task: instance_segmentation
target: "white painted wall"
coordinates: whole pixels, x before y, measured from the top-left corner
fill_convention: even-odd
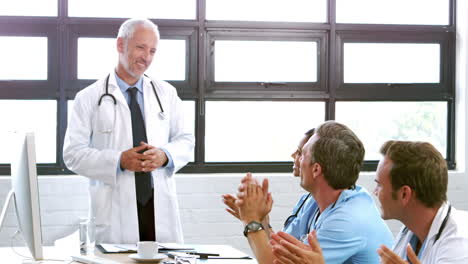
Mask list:
[[[221,195],[225,193],[234,193],[243,174],[222,174],[200,175],[181,174],[176,175],[181,214],[186,243],[227,244],[250,253],[247,241],[242,234],[242,225],[228,213],[224,211]],[[43,239],[46,244],[50,244],[56,239],[71,233],[78,228],[79,217],[86,217],[88,207],[87,188],[87,181],[84,177],[76,176],[53,176],[49,177],[41,177],[39,182]],[[271,214],[272,224],[275,230],[279,230],[300,196],[304,192],[299,185],[299,179],[293,177],[289,174],[255,174],[255,176],[269,178],[274,201],[274,207]],[[468,179],[465,174],[451,172],[449,183],[449,198],[455,206],[460,209],[468,210],[468,201],[466,194],[468,190]],[[9,209],[5,226],[0,232],[0,246],[9,246],[11,241],[10,237],[16,230],[16,220],[12,208]],[[372,192],[374,186],[374,173],[364,173],[358,182]],[[0,204],[2,204],[11,184],[9,178],[3,176],[0,180]],[[394,233],[399,230],[400,224],[395,221],[389,221],[388,223]],[[22,245],[17,240],[15,244]]]

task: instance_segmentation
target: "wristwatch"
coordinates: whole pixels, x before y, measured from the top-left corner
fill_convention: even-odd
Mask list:
[[[261,223],[255,221],[251,221],[245,226],[244,231],[244,236],[247,237],[248,233],[251,232],[256,232],[264,229],[264,228]]]

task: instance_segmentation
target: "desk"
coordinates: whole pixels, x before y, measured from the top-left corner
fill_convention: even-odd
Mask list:
[[[43,247],[45,261],[42,261],[41,264],[49,264],[66,263],[81,264],[78,262],[71,262],[70,255],[79,255],[78,249],[74,250],[74,249],[60,247],[56,246],[57,247]],[[23,247],[15,247],[14,250],[9,247],[0,247],[0,257],[1,263],[16,264],[21,264],[24,259],[24,257],[17,255],[15,251],[23,255],[29,256],[29,253],[27,249]],[[206,259],[204,260],[198,260],[197,263],[204,264],[256,264],[257,262],[251,259]],[[132,264],[139,263],[127,257],[130,255],[125,253],[113,254],[104,254],[96,249],[94,254],[100,257],[111,259],[118,262],[126,264]],[[227,245],[209,245],[210,249],[212,247],[217,249],[215,253],[223,254],[223,252],[239,251]],[[46,261],[49,259],[59,259],[64,260],[63,262],[51,261]],[[189,245],[193,246],[197,249],[197,245]],[[205,245],[199,245],[201,246],[205,248]]]

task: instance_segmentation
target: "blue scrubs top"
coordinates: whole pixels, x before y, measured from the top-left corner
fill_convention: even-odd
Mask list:
[[[393,236],[385,222],[383,221],[372,197],[361,185],[352,190],[346,190],[342,192],[336,202],[328,207],[320,214],[318,214],[318,206],[313,197],[309,197],[299,212],[297,217],[290,222],[283,230],[299,239],[309,232],[315,229],[326,263],[380,263],[379,257],[376,251],[382,244],[391,247],[393,243]],[[302,196],[295,208],[294,207],[293,213],[297,211],[301,204],[306,199],[307,194]],[[307,237],[302,241],[308,245]]]

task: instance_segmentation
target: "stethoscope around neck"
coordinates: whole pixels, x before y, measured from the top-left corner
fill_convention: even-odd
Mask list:
[[[443,220],[435,237],[433,243],[433,245],[438,241],[442,234],[445,228],[451,213],[451,211],[452,207],[450,203],[446,214]],[[402,234],[404,235],[410,230],[405,226],[402,231]],[[402,239],[399,239],[401,240],[397,242],[398,244],[402,242]]]
[[[311,194],[309,192],[308,194],[304,200],[302,202],[295,212],[291,215],[285,220],[283,229],[286,229],[292,221],[293,219],[297,218],[298,215],[304,205],[309,198],[310,198]]]
[[[115,107],[117,103],[117,101],[114,95],[110,94],[108,91],[108,86],[109,82],[110,74],[106,77],[105,93],[100,96],[98,103],[98,107],[102,106],[101,105],[102,100],[107,96],[111,98],[114,104]],[[152,87],[154,93],[159,105],[160,109],[159,117],[161,120],[165,120],[166,119],[166,115],[165,113],[159,97],[154,84],[152,80],[150,78],[150,83]],[[145,76],[149,78],[145,73],[144,77]]]

